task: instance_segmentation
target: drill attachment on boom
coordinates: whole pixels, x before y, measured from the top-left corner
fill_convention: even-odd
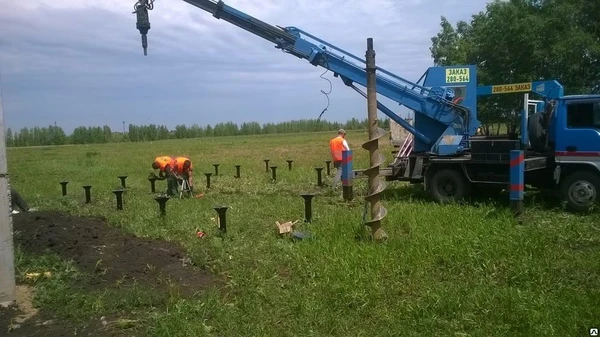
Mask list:
[[[147,35],[148,31],[151,27],[150,26],[148,11],[153,9],[153,4],[154,0],[139,0],[134,6],[134,10],[133,14],[137,14],[137,20],[136,27],[140,32],[142,40],[142,46],[144,51],[144,55],[147,55]]]

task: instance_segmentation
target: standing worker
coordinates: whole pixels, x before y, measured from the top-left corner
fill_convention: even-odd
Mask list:
[[[178,196],[178,183],[177,181],[178,177],[175,168],[175,161],[172,157],[168,156],[161,156],[156,158],[152,164],[152,169],[159,169],[159,176],[156,178],[159,180],[167,180],[167,195],[172,196]]]
[[[190,159],[186,157],[176,157],[175,160],[175,172],[180,175],[182,179],[188,183],[188,187],[191,193],[193,185],[193,180],[192,176],[193,166]]]
[[[337,137],[330,140],[329,145],[331,153],[333,163],[336,170],[335,176],[333,177],[332,188],[335,189],[337,188],[337,184],[341,181],[342,175],[342,152],[345,150],[350,150],[347,142],[345,138],[346,134],[345,129],[339,129]]]

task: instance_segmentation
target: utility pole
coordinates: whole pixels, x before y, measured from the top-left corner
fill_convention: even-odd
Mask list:
[[[368,177],[369,190],[365,200],[371,202],[371,219],[365,223],[371,227],[373,240],[379,241],[387,239],[387,235],[381,227],[381,221],[387,214],[386,208],[381,205],[380,195],[385,188],[385,184],[380,178],[379,166],[385,162],[385,157],[379,152],[378,147],[379,139],[385,135],[387,132],[378,126],[377,109],[376,75],[375,54],[373,47],[373,39],[368,37],[367,42],[366,60],[367,82],[367,94],[368,122],[369,140],[361,146],[370,152],[370,167],[364,172]]]
[[[16,288],[14,261],[13,232],[13,227],[10,206],[10,201],[6,151],[6,145],[3,109],[1,91],[0,93],[0,307],[7,307],[14,303],[16,297],[15,286]]]

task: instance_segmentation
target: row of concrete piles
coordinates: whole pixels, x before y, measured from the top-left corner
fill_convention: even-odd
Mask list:
[[[111,192],[115,195],[117,210],[123,210],[123,194],[127,189],[126,180],[128,175],[122,175],[118,177],[122,185]],[[299,195],[304,199],[304,221],[309,223],[312,222],[312,201],[315,195],[314,193],[304,193]],[[219,216],[219,228],[222,232],[226,232],[227,225],[226,216],[226,212],[230,206],[223,205],[213,207]],[[325,161],[326,167],[314,167],[317,174],[317,186],[321,187],[324,186],[322,178],[322,170],[326,168],[326,174],[331,176],[331,160]],[[157,201],[159,208],[159,212],[162,217],[166,216],[166,203],[170,198],[164,195],[160,195],[153,198]],[[211,176],[219,176],[219,168],[220,164],[212,164],[215,169],[214,173],[210,172],[204,173],[206,177],[206,189],[211,188]],[[270,159],[264,159],[267,174],[271,170],[272,176],[272,180],[276,182],[276,172],[277,166],[269,165]],[[85,204],[91,203],[91,185],[83,185],[85,197]],[[68,181],[60,181],[62,196],[64,197],[68,195],[67,189]],[[156,193],[156,177],[149,177],[151,193]],[[235,165],[236,171],[235,178],[241,178],[240,170],[242,165]],[[293,160],[286,160],[288,164],[288,170],[292,171],[292,166]]]

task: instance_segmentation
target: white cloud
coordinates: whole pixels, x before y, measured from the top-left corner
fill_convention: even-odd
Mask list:
[[[228,120],[265,122],[271,119],[262,111],[284,110],[276,115],[284,119],[314,118],[327,102],[319,90],[329,88],[329,84],[319,77],[323,70],[273,48],[272,44],[181,0],[156,0],[150,15],[151,29],[148,35],[148,57],[143,56],[140,35],[135,28],[134,1],[124,0],[85,1],[65,0],[0,0],[0,64],[7,124],[14,128],[50,124],[55,120],[69,130],[79,125],[105,124],[120,129],[120,121],[125,119],[132,123],[144,123],[148,120],[172,126],[176,124],[160,114],[169,107],[183,115],[190,114],[189,123],[205,124]],[[226,4],[273,25],[296,26],[360,57],[364,57],[367,37],[373,37],[379,65],[409,80],[417,80],[430,65],[430,38],[438,32],[440,15],[445,15],[453,22],[459,19],[468,20],[472,14],[484,9],[486,0],[461,1],[413,0],[280,0],[228,0]],[[327,73],[334,85],[330,107],[324,118],[339,120],[366,117],[364,98]]]

